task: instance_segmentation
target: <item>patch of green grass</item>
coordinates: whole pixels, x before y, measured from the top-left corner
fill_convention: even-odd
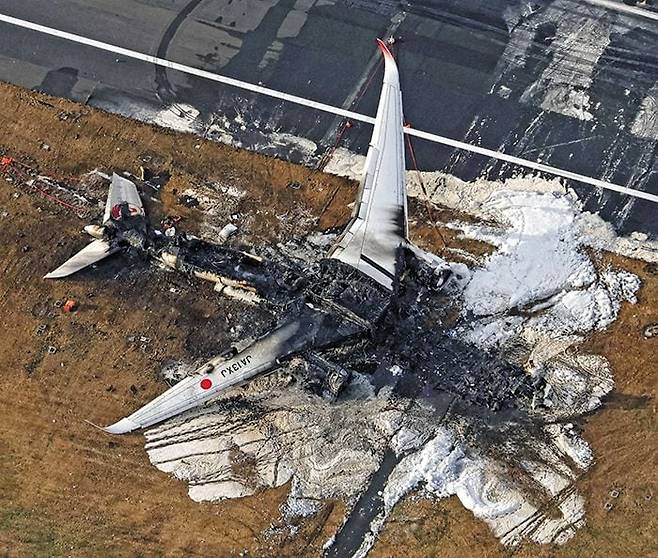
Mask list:
[[[20,501],[20,486],[16,472],[13,456],[8,447],[0,441],[0,557],[53,557],[83,554],[82,549],[93,555],[108,555],[100,548],[92,548],[84,533],[63,521],[57,521],[37,508],[27,508]]]

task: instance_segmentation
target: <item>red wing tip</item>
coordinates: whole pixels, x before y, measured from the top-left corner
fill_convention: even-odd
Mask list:
[[[377,42],[380,49],[384,55],[385,56],[389,56],[393,60],[393,56],[386,44],[382,39],[378,38],[377,37]]]

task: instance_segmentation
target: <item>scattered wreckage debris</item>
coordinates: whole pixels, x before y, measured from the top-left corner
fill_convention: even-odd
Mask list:
[[[90,218],[93,214],[93,202],[70,188],[64,183],[39,174],[37,169],[6,155],[0,159],[0,175],[8,182],[14,185],[19,191],[39,194],[43,198],[57,205],[73,212],[81,218]]]
[[[138,177],[145,185],[151,187],[153,190],[158,191],[166,185],[171,177],[170,173],[166,171],[157,174],[152,170],[140,165]]]
[[[220,231],[218,235],[218,243],[224,243],[237,234],[239,229],[234,223],[229,223],[223,227]]]

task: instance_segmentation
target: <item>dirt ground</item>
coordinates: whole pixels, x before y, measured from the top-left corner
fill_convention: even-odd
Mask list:
[[[190,284],[174,275],[155,272],[138,263],[124,268],[119,258],[67,281],[47,282],[41,278],[87,241],[78,233],[86,221],[48,199],[0,179],[0,332],[0,556],[317,556],[342,519],[343,504],[331,501],[292,538],[281,527],[280,510],[287,488],[267,490],[247,499],[200,505],[187,498],[186,485],[149,465],[141,434],[111,438],[83,421],[106,423],[130,413],[166,388],[158,375],[163,361],[193,357],[191,346],[210,352],[225,345],[231,314],[239,310],[237,303],[218,298],[207,285]],[[618,320],[605,332],[593,336],[587,348],[611,359],[618,388],[604,407],[581,423],[598,461],[577,483],[588,505],[587,524],[566,546],[556,549],[528,545],[512,551],[506,549],[454,499],[439,502],[410,498],[397,508],[371,555],[380,557],[463,556],[643,556],[658,555],[656,432],[656,338],[643,339],[642,327],[658,321],[658,271],[643,263],[601,254],[601,265],[617,264],[638,274],[643,281],[639,305],[625,305]],[[259,209],[259,218],[250,220],[242,235],[250,242],[279,240],[315,228],[335,227],[347,221],[356,187],[355,183],[203,140],[195,136],[166,131],[81,106],[0,84],[0,154],[12,157],[48,176],[71,181],[93,169],[138,171],[139,165],[172,173],[158,212],[183,216],[182,226],[195,229],[199,212],[179,205],[176,193],[187,185],[215,181],[237,185],[247,193],[236,210],[247,215]],[[422,225],[426,207],[412,202],[413,233],[427,246],[455,245],[454,233]],[[71,297],[82,303],[77,313],[63,313],[58,302]],[[281,212],[312,217],[282,224]],[[485,246],[471,245],[471,252],[485,253]],[[618,499],[609,496],[613,487],[621,491]]]

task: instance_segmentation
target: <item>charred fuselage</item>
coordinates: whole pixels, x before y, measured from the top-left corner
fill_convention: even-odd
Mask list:
[[[336,397],[354,370],[369,374],[377,387],[390,386],[406,395],[420,396],[446,391],[473,406],[496,410],[510,408],[529,409],[543,388],[541,379],[531,378],[520,366],[506,361],[501,355],[486,353],[451,334],[460,319],[450,273],[443,269],[439,272],[404,247],[400,247],[397,278],[392,292],[348,264],[329,258],[308,262],[289,257],[271,247],[262,256],[237,248],[217,245],[180,233],[170,236],[149,227],[143,217],[125,214],[105,228],[104,237],[116,245],[145,253],[169,267],[194,277],[213,282],[217,291],[253,303],[264,304],[276,315],[277,327],[294,324],[295,334],[274,336],[263,350],[271,351],[280,365],[296,354],[305,357],[308,376],[317,380],[304,382],[328,397]]]

